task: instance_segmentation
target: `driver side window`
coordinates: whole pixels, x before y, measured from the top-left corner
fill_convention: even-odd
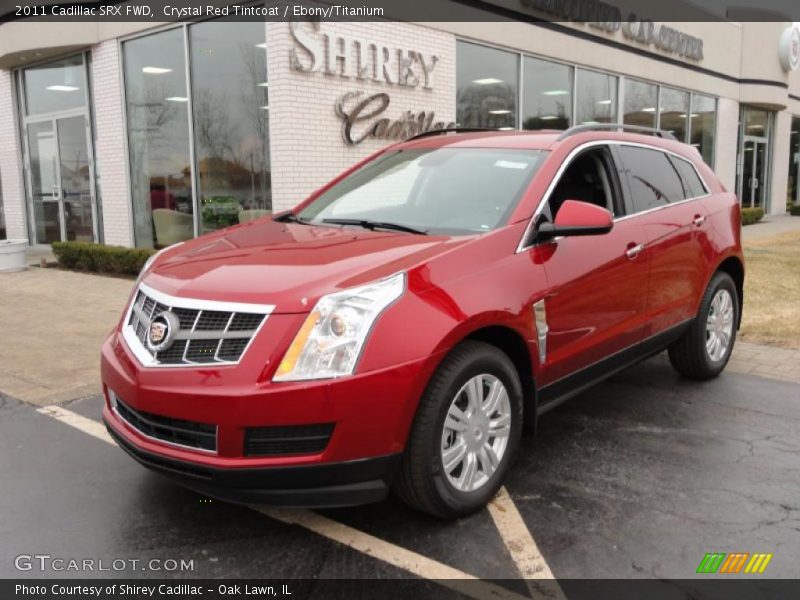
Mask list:
[[[549,197],[547,211],[549,219],[553,222],[559,209],[567,199],[585,202],[605,208],[615,217],[621,216],[617,179],[613,169],[613,163],[609,150],[605,147],[595,147],[584,151],[571,161],[563,173]]]

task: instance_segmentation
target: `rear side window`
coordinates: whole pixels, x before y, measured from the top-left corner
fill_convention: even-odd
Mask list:
[[[706,195],[708,191],[700,178],[694,166],[689,161],[670,155],[669,159],[673,164],[679,173],[684,183],[685,189],[684,198],[694,198]]]
[[[666,153],[657,150],[633,146],[620,145],[619,149],[623,177],[627,180],[634,212],[640,212],[664,206],[687,198],[686,186],[677,169]]]

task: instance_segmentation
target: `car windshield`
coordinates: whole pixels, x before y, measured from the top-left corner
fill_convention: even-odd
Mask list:
[[[489,231],[504,224],[544,158],[545,151],[469,148],[438,148],[394,151],[376,158],[329,189],[297,215],[300,220],[316,224],[358,225],[375,229],[391,229],[409,232],[454,235],[466,235]]]

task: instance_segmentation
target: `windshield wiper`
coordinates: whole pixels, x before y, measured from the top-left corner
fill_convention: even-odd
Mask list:
[[[420,235],[428,235],[427,231],[396,223],[375,221],[364,219],[348,219],[326,218],[323,223],[343,225],[352,225],[359,226],[366,229],[373,230],[380,228]]]
[[[290,222],[302,224],[309,224],[309,222],[299,217],[295,214],[291,212],[288,212],[284,214],[274,218],[273,220],[277,222]]]

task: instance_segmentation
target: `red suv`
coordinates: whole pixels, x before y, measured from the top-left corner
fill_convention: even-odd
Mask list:
[[[334,180],[292,211],[223,230],[161,251],[144,267],[122,319],[103,346],[104,419],[113,438],[139,462],[209,496],[248,503],[313,507],[354,505],[383,499],[392,487],[408,504],[439,517],[456,517],[478,510],[497,492],[515,456],[524,425],[534,426],[538,415],[615,372],[667,348],[672,365],[687,378],[708,379],[720,374],[730,357],[741,316],[744,274],[738,198],[726,191],[695,149],[654,130],[649,136],[617,126],[580,126],[564,132],[431,132],[380,151]]]

